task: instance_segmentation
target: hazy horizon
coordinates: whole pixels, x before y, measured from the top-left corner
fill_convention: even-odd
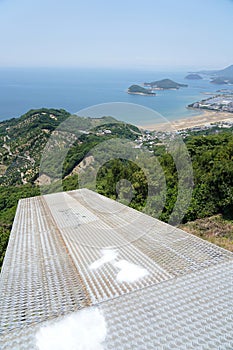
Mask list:
[[[176,73],[186,73],[197,72],[203,70],[218,70],[226,68],[231,65],[233,65],[233,60],[226,65],[204,65],[194,66],[190,65],[174,66],[158,66],[160,65],[150,66],[147,65],[143,66],[130,66],[124,65],[120,66],[120,65],[111,66],[109,65],[101,66],[89,65],[91,66],[82,65],[78,65],[74,66],[70,65],[61,65],[57,66],[51,65],[52,66],[47,65],[41,66],[43,65],[24,65],[0,66],[0,70],[52,70],[80,70],[80,69],[89,71],[94,70],[92,71],[102,70],[129,71],[150,72],[155,71],[153,72]]]

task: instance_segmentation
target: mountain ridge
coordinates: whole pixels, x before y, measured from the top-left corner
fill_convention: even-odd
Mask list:
[[[195,73],[197,73],[197,74],[214,75],[219,77],[223,77],[227,78],[228,77],[232,77],[233,79],[233,64],[228,66],[223,69],[217,70],[203,70]]]

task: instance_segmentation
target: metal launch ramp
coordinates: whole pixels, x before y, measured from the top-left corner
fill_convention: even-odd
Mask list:
[[[24,199],[19,202],[0,278],[0,350],[26,349],[55,350],[98,350],[111,349],[115,350],[156,349],[160,350],[187,349],[233,350],[233,254],[221,248],[87,189],[65,192]]]

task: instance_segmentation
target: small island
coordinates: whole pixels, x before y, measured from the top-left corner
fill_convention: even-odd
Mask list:
[[[144,85],[145,86],[152,88],[155,90],[176,90],[182,87],[188,87],[188,85],[186,84],[180,84],[175,82],[170,79],[162,79],[162,80],[150,82],[145,82]]]
[[[145,88],[138,85],[131,85],[128,89],[128,91],[127,89],[128,94],[133,94],[149,96],[154,96],[157,94],[155,93],[154,92],[150,90]]]
[[[188,74],[185,78],[185,79],[194,80],[199,80],[203,79],[199,74],[191,73],[192,74]]]

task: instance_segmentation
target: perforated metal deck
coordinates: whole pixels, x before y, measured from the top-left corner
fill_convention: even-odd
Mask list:
[[[100,349],[233,349],[233,310],[232,306],[233,288],[233,254],[198,238],[86,189],[55,194],[21,200],[19,203],[0,279],[0,349],[40,349],[36,336],[42,327],[55,324],[70,314],[87,310],[99,310],[105,321],[107,332]]]

